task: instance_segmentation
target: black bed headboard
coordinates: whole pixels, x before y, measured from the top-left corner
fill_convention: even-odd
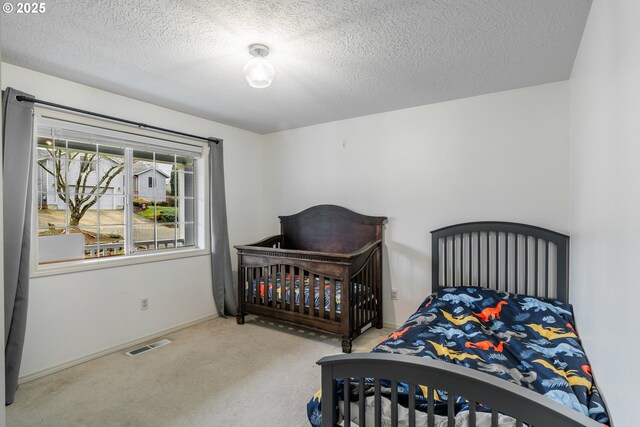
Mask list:
[[[448,226],[432,231],[432,285],[434,290],[446,287],[463,286],[477,286],[509,292],[556,299],[568,302],[569,296],[569,236],[536,226],[516,223],[490,221],[465,223]]]

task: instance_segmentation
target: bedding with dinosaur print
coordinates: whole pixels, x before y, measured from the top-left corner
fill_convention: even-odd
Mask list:
[[[413,315],[398,329],[374,348],[372,352],[406,354],[442,360],[484,372],[533,390],[604,424],[609,424],[609,418],[600,395],[593,382],[591,369],[576,331],[571,305],[555,300],[548,300],[475,287],[456,287],[443,289],[427,297]],[[320,426],[320,396],[315,396],[307,405],[309,420],[313,426]],[[415,391],[416,409],[427,411],[427,388],[418,386]],[[435,390],[436,414],[447,415],[446,392]],[[407,401],[408,388],[406,384],[398,384],[400,401]],[[460,399],[455,406],[457,413],[468,409],[466,401]],[[338,399],[343,399],[342,382],[339,382]],[[352,401],[358,401],[357,389],[352,391]],[[371,394],[374,388],[367,386]]]

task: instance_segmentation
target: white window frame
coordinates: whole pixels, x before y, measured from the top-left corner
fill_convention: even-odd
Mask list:
[[[42,107],[34,107],[34,113],[32,176],[32,228],[30,265],[31,263],[31,277],[38,277],[109,268],[190,257],[210,255],[209,194],[209,147],[207,142],[127,125]],[[195,213],[194,223],[195,229],[195,247],[168,249],[148,252],[142,251],[126,255],[43,264],[38,264],[38,198],[37,177],[38,169],[35,165],[37,161],[37,129],[38,121],[40,117],[57,119],[88,126],[129,134],[132,138],[139,137],[153,138],[158,143],[153,145],[162,148],[177,148],[184,144],[197,147],[202,152],[195,169],[194,191]],[[132,196],[125,194],[125,216],[132,208]],[[124,239],[130,244],[130,239]]]

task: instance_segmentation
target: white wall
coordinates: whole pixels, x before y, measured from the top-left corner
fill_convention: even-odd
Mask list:
[[[291,214],[313,205],[324,203],[342,205],[361,213],[387,216],[389,220],[385,236],[388,256],[384,284],[384,322],[398,325],[404,321],[430,291],[430,230],[453,223],[478,220],[501,220],[531,223],[568,233],[569,202],[568,181],[568,83],[550,84],[323,124],[266,135],[264,151],[264,200],[263,221],[265,233],[278,232],[278,215]],[[399,301],[390,301],[391,287],[398,288]]]
[[[76,359],[216,313],[212,298],[209,257],[200,257],[31,279],[28,322],[21,377]],[[256,218],[260,217],[260,203],[253,203],[249,210],[245,205],[245,194],[252,194],[253,200],[261,196],[255,185],[262,178],[261,137],[256,134],[70,82],[8,64],[2,63],[1,88],[10,86],[46,100],[195,134],[225,139],[225,157],[226,191],[231,245],[254,241],[262,235]],[[150,309],[140,312],[140,297],[149,297]]]
[[[635,405],[635,391],[640,379],[637,367],[640,344],[638,340],[640,288],[639,282],[640,274],[640,170],[638,163],[640,159],[640,32],[638,26],[640,3],[636,0],[596,0],[593,4],[570,81],[571,237],[571,288],[582,339],[599,384],[617,425],[624,426],[638,425],[638,409]]]

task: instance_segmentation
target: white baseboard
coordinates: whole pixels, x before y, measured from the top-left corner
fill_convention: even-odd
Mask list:
[[[218,313],[206,316],[168,329],[157,332],[151,335],[145,336],[116,346],[110,347],[88,355],[59,364],[49,368],[19,377],[18,384],[22,384],[45,376],[100,357],[134,346],[177,331],[219,317]]]
[[[389,323],[383,322],[383,327],[395,330],[399,328],[399,325],[397,325]]]

